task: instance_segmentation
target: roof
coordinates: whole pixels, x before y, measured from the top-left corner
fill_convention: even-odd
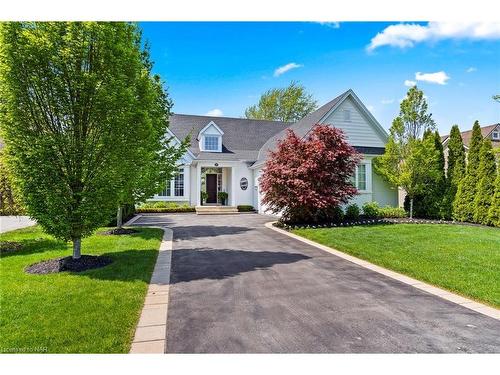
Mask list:
[[[496,124],[489,125],[487,126],[481,127],[481,133],[483,137],[484,138],[488,137],[493,131],[496,127],[500,125],[500,123],[496,123]],[[471,139],[472,137],[472,130],[466,130],[468,131],[461,132],[461,135],[463,143],[466,147],[468,147]],[[446,135],[441,137],[442,144],[448,140],[449,136],[450,135]],[[497,142],[499,141],[494,141]]]
[[[189,149],[195,156],[199,160],[234,160],[253,161],[257,160],[258,151],[267,140],[291,125],[293,123],[274,121],[245,119],[239,118],[204,116],[180,114],[173,114],[170,118],[170,122],[169,129],[178,139],[182,140],[189,136],[191,141]],[[212,121],[224,132],[222,149],[222,153],[210,152],[201,152],[199,148],[199,143],[197,137],[200,131]]]

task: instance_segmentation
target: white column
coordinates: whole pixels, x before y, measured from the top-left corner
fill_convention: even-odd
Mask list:
[[[201,192],[201,166],[199,162],[198,161],[196,168],[196,185],[194,188],[194,189],[196,196],[196,206],[201,206],[201,196],[200,198]]]
[[[230,167],[231,173],[231,194],[230,205],[232,206],[236,206],[236,199],[237,189],[235,179],[236,181],[236,176],[235,169],[234,167]]]

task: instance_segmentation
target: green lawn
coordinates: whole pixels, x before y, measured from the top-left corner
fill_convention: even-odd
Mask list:
[[[116,236],[105,236],[97,234],[82,241],[82,254],[105,254],[113,259],[113,263],[105,267],[78,273],[63,273],[44,275],[25,274],[24,267],[40,261],[70,255],[71,245],[55,240],[42,232],[39,226],[0,234],[0,241],[20,241],[25,247],[17,253],[4,254],[0,260],[0,352],[26,351],[31,352],[46,348],[47,352],[96,353],[128,352],[142,307],[162,236],[162,230],[142,228],[138,234]]]
[[[397,225],[380,225],[317,229],[299,229],[292,232],[304,237],[387,268],[457,293],[497,307],[500,307],[500,229],[454,225],[395,224]]]

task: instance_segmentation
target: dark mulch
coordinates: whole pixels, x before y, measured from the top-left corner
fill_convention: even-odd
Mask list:
[[[20,251],[23,247],[22,243],[16,242],[4,241],[0,241],[0,254],[5,254]]]
[[[45,274],[63,272],[67,271],[74,272],[80,272],[92,269],[99,268],[109,265],[112,261],[111,257],[101,256],[82,255],[79,259],[74,259],[70,256],[68,257],[58,258],[40,262],[27,267],[24,271],[31,274]]]
[[[100,234],[107,235],[125,235],[137,233],[138,231],[134,229],[126,228],[116,228],[103,232]]]

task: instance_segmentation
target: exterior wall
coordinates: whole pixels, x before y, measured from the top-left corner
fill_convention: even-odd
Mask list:
[[[151,198],[146,201],[163,201],[181,203],[186,203],[190,201],[191,197],[191,191],[190,186],[191,186],[190,182],[192,174],[191,171],[192,167],[189,165],[183,165],[184,175],[184,196],[165,196],[155,195]],[[172,192],[174,188],[173,182],[171,185]]]
[[[375,173],[373,173],[373,201],[378,202],[380,206],[387,206],[398,207],[398,201],[399,189],[395,187],[390,186],[382,177]]]
[[[345,133],[350,144],[358,146],[379,147],[385,147],[385,137],[379,133],[366,117],[359,109],[356,103],[349,97],[328,117],[324,120],[322,122],[326,124],[330,124],[335,127],[342,129]],[[345,121],[344,116],[344,110],[350,110],[350,121]]]

